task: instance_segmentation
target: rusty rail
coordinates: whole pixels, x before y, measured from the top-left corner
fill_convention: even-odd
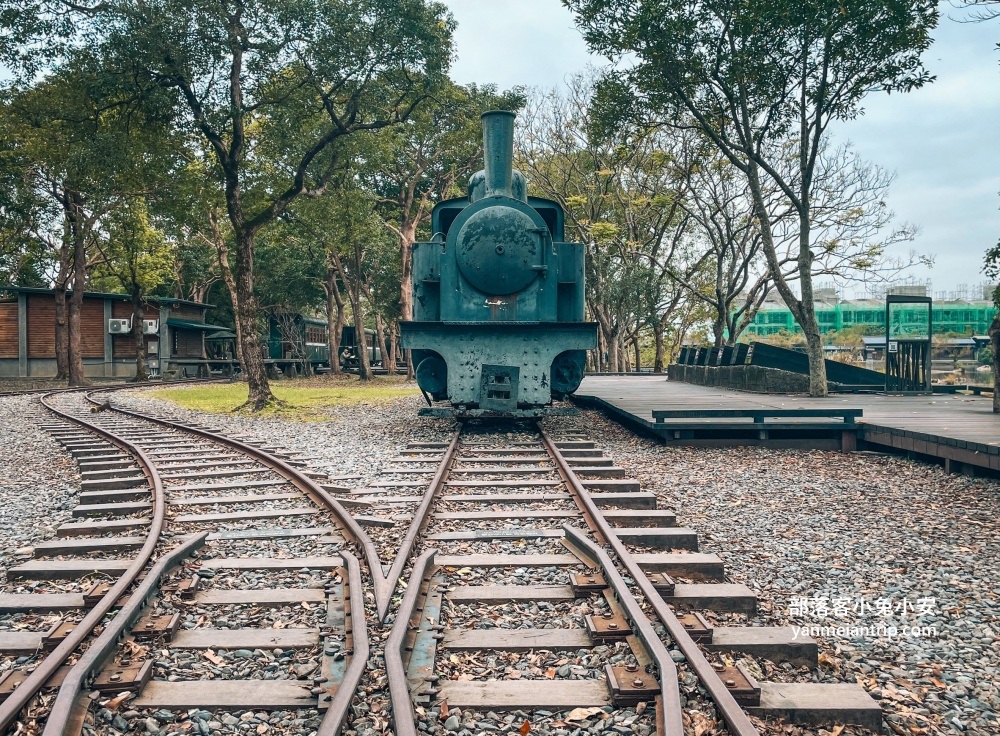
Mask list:
[[[60,644],[38,664],[35,669],[0,706],[0,733],[9,729],[21,711],[52,677],[58,669],[102,621],[117,601],[135,581],[152,557],[162,531],[165,517],[165,496],[160,478],[151,459],[136,445],[96,425],[55,408],[48,401],[49,397],[62,392],[54,392],[43,396],[40,400],[45,408],[63,420],[81,426],[105,439],[135,458],[147,479],[152,492],[152,520],[143,545],[132,563],[107,593]]]
[[[409,558],[418,537],[426,526],[429,512],[437,494],[446,481],[455,457],[461,433],[461,427],[454,435],[440,463],[433,479],[425,490],[420,504],[416,511],[401,545],[397,553],[387,577],[391,584],[391,590],[395,590],[404,567]],[[388,611],[389,601],[385,601],[385,607],[379,606],[379,619],[383,621]]]
[[[193,537],[175,548],[159,559],[120,611],[70,670],[60,688],[53,704],[42,736],[69,736],[80,732],[74,725],[75,704],[84,686],[104,664],[115,649],[119,640],[140,616],[148,600],[156,591],[163,577],[183,559],[204,545],[209,533],[204,532]]]
[[[350,605],[351,632],[353,639],[353,654],[343,680],[330,704],[317,732],[317,736],[339,736],[348,718],[352,700],[358,688],[363,674],[367,667],[370,649],[364,604],[364,596],[359,564],[357,557],[343,549],[340,554],[348,570],[348,585]]]
[[[210,441],[227,446],[249,456],[278,473],[313,500],[318,506],[328,508],[351,540],[360,546],[374,581],[374,593],[379,610],[387,610],[395,585],[389,585],[389,581],[383,573],[381,562],[373,542],[367,533],[335,498],[318,484],[299,470],[264,450],[225,436],[170,420],[118,407],[112,406],[112,410],[119,413],[197,436]],[[87,396],[92,403],[98,402]]]
[[[653,609],[713,700],[733,736],[759,736],[759,732],[734,698],[699,648],[661,596],[599,510],[591,496],[557,448],[551,437],[539,426],[542,441],[553,460],[558,464],[570,490],[589,511],[600,532],[642,592],[647,602]]]
[[[403,663],[405,642],[421,587],[429,567],[432,566],[436,550],[431,548],[421,554],[414,563],[406,590],[385,645],[385,663],[390,692],[390,700],[393,723],[393,733],[397,736],[417,736],[414,714],[405,665]]]
[[[594,559],[604,575],[605,580],[614,591],[619,602],[625,610],[638,637],[643,643],[658,667],[661,690],[657,707],[663,710],[663,736],[684,736],[684,730],[676,665],[645,614],[629,590],[628,585],[615,567],[613,562],[605,550],[586,537],[579,528],[564,523],[562,528],[570,545],[579,549],[583,555]]]

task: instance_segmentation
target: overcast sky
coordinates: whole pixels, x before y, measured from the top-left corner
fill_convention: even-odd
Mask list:
[[[850,141],[864,157],[897,174],[887,202],[899,219],[913,224],[921,230],[913,243],[899,247],[903,256],[911,250],[935,256],[934,267],[912,269],[914,278],[932,280],[934,292],[949,291],[962,284],[975,285],[984,280],[980,270],[983,252],[1000,238],[1000,147],[996,133],[1000,108],[1000,56],[994,46],[1000,38],[1000,21],[965,25],[943,17],[924,62],[938,79],[931,85],[907,95],[881,95],[868,98],[865,116],[838,127],[837,137]],[[556,0],[445,0],[457,21],[457,57],[452,76],[460,83],[494,83],[504,88],[516,85],[559,86],[568,75],[603,60],[590,56],[569,12]],[[945,16],[955,10],[945,4]]]

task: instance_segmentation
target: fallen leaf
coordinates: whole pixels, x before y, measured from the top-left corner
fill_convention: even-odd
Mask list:
[[[211,650],[207,650],[203,656],[214,664],[218,666],[222,664],[224,660],[216,655]]]
[[[531,730],[531,726],[530,722],[526,720],[521,726],[519,730],[521,735],[522,736],[526,736]]]
[[[839,736],[844,731],[845,727],[844,725],[837,725],[831,733],[830,736]]]
[[[449,710],[448,706],[447,701],[442,701],[440,708],[440,716],[441,720],[446,720],[448,716]]]
[[[572,723],[575,721],[582,721],[602,711],[601,708],[595,707],[589,708],[575,708],[568,713],[565,719],[568,723]]]
[[[113,711],[118,709],[124,702],[133,697],[133,693],[127,692],[119,695],[107,702],[104,706],[106,708]]]
[[[550,680],[555,678],[556,674],[556,670],[554,667],[550,667],[545,670],[545,676]]]

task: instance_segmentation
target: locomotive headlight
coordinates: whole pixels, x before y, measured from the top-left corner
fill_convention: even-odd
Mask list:
[[[537,234],[537,227],[528,215],[513,207],[497,204],[474,213],[464,224],[457,238],[457,264],[461,273],[470,284],[481,292],[496,295],[509,295],[523,290],[537,277],[542,259],[542,243]]]

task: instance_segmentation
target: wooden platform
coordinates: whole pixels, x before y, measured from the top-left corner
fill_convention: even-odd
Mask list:
[[[573,400],[582,405],[605,410],[616,419],[630,426],[662,435],[653,419],[653,410],[691,411],[701,409],[862,409],[856,432],[859,448],[896,451],[944,463],[946,471],[973,474],[977,468],[1000,472],[1000,417],[992,414],[992,399],[958,394],[937,394],[926,396],[888,396],[880,394],[838,395],[817,399],[802,395],[766,395],[713,388],[666,380],[665,375],[586,376]],[[780,435],[770,440],[754,439],[750,431],[734,431],[730,437],[716,436],[709,440],[676,440],[686,444],[731,445],[812,446],[829,450],[820,437],[797,437],[785,439]],[[689,426],[716,421],[711,419],[685,418],[685,424]],[[788,435],[795,433],[795,419],[787,419]],[[830,420],[830,438],[838,431],[834,420]],[[753,429],[748,419],[746,430]]]

